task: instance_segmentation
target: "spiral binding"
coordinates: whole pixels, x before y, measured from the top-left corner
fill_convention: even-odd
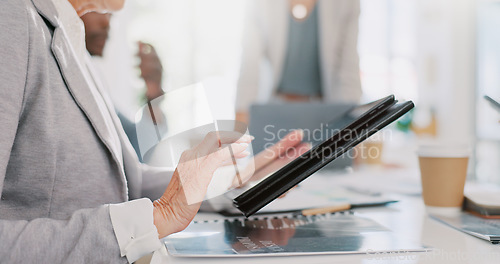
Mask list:
[[[350,209],[346,211],[336,212],[309,216],[305,216],[298,214],[289,214],[278,216],[265,216],[265,215],[248,218],[240,217],[222,219],[193,221],[194,224],[209,224],[223,222],[231,222],[229,223],[239,222],[246,223],[254,221],[264,221],[276,219],[276,220],[281,219],[288,219],[293,220],[301,225],[310,224],[318,221],[330,219],[333,215],[334,216],[354,215],[356,213]]]

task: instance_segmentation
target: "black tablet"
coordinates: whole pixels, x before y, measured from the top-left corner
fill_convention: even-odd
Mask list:
[[[350,123],[331,137],[325,141],[291,162],[233,200],[233,205],[241,211],[246,217],[250,216],[320,169],[372,135],[396,120],[414,107],[414,103],[410,101],[398,104],[393,95],[387,97],[370,104],[354,108],[349,113],[355,120]]]

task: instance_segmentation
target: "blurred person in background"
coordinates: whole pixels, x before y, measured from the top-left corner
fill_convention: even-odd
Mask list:
[[[141,73],[140,77],[145,81],[146,89],[143,95],[144,101],[149,102],[165,94],[162,88],[163,68],[159,57],[156,51],[152,45],[138,41],[138,51],[137,55],[140,59],[139,68]],[[111,15],[110,13],[104,13],[90,12],[81,17],[85,27],[85,41],[87,50],[92,56],[103,57],[105,46],[109,36]],[[130,141],[140,160],[142,161],[142,156],[140,152],[139,142],[136,129],[137,124],[126,117],[117,110],[117,114]],[[161,124],[162,131],[166,130],[166,124]],[[165,123],[167,122],[163,119],[158,119]],[[157,114],[161,111],[155,111]]]
[[[361,87],[359,63],[359,58],[357,50],[358,28],[358,22],[360,11],[360,0],[251,0],[249,4],[244,36],[242,62],[236,100],[236,119],[248,123],[248,111],[251,104],[277,101],[286,102],[358,102],[361,96]],[[266,72],[262,66],[263,60],[268,62],[272,72]],[[265,83],[265,75],[271,75],[272,84]]]

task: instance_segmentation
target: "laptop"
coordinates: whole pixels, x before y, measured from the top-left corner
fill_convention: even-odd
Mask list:
[[[252,143],[252,148],[254,153],[258,153],[277,142],[289,132],[293,130],[300,129],[304,130],[304,142],[310,143],[313,147],[328,139],[330,137],[346,123],[353,121],[352,117],[347,114],[357,105],[346,103],[275,103],[271,104],[255,104],[250,107],[249,133],[255,137]],[[325,169],[342,169],[352,165],[352,155],[346,154],[329,164]]]

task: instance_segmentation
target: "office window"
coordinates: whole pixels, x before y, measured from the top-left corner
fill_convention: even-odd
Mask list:
[[[476,154],[476,176],[479,181],[490,183],[500,183],[500,114],[496,111],[484,100],[483,96],[488,95],[500,101],[500,1],[492,1],[482,0],[478,1],[477,16],[477,65],[476,130],[477,139]]]
[[[171,88],[176,88],[193,83],[214,75],[220,76],[233,75],[237,74],[234,66],[238,64],[243,24],[244,0],[141,0],[132,0],[130,5],[135,11],[128,33],[130,41],[146,40],[157,46],[164,62],[167,76],[167,83]]]
[[[415,41],[416,33],[416,0],[361,0],[360,30],[358,47],[360,58],[361,76],[365,101],[371,101],[389,94],[396,94],[398,98],[417,100],[417,78],[415,57],[416,53]]]

